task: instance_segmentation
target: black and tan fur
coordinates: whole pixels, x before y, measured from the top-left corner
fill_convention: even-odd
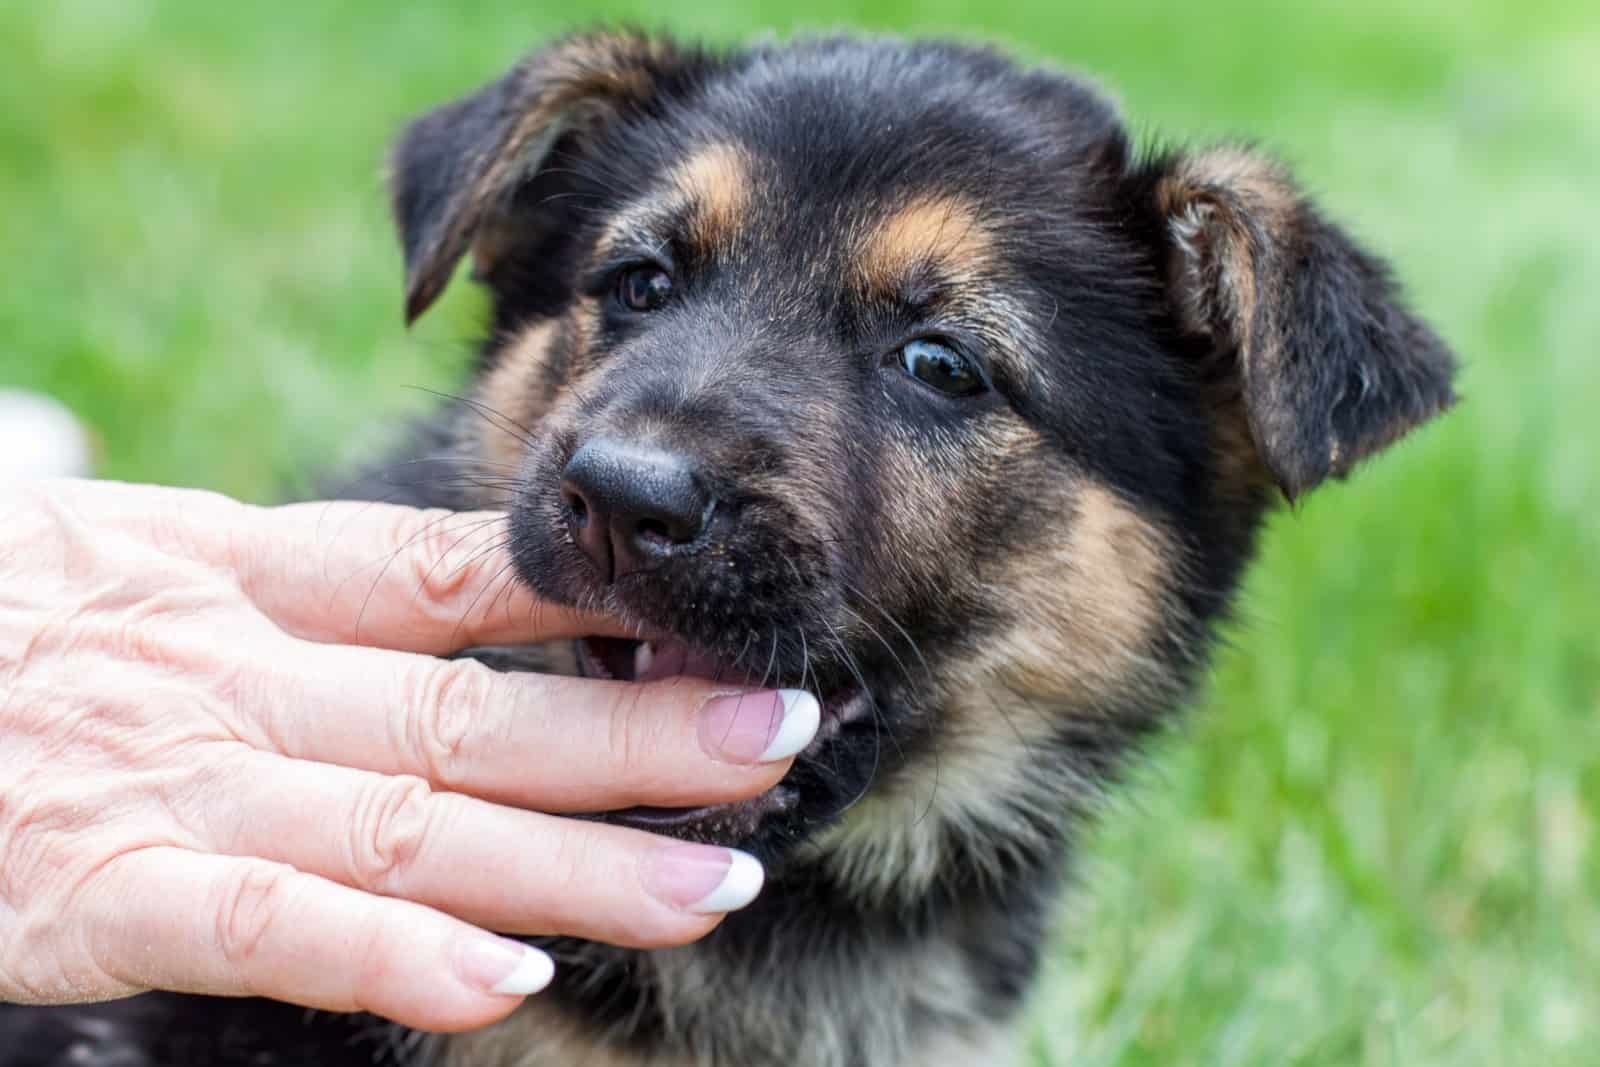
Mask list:
[[[476,1034],[404,1043],[411,1067],[848,1067],[1004,1063],[1060,895],[1074,829],[1151,730],[1170,720],[1191,690],[1270,506],[1338,475],[1451,404],[1452,356],[1400,302],[1386,269],[1307,202],[1281,166],[1251,147],[1223,146],[1137,156],[1107,99],[1077,79],[965,45],[835,37],[711,54],[653,37],[605,33],[567,38],[536,52],[497,82],[412,124],[393,155],[394,202],[405,256],[407,316],[422,315],[465,259],[493,297],[493,322],[465,411],[446,414],[417,438],[426,476],[368,482],[361,491],[432,505],[509,508],[519,577],[547,597],[605,608],[722,657],[731,670],[828,694],[864,686],[874,706],[791,772],[794,802],[750,825],[713,822],[684,831],[752,849],[769,865],[766,892],[695,946],[647,952],[557,941],[558,982],[505,1023]],[[602,432],[693,453],[735,515],[701,551],[606,585],[575,547],[556,484],[575,448]],[[928,334],[947,340],[980,366],[990,388],[970,398],[942,395],[900,369],[898,346]],[[648,262],[666,268],[674,288],[660,310],[630,313],[615,300],[617,272]]]

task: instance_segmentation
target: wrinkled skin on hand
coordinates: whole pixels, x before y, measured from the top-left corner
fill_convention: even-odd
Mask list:
[[[561,816],[640,804],[681,805],[740,799],[771,787],[789,764],[729,758],[702,729],[705,709],[720,697],[758,698],[689,678],[644,685],[496,673],[474,661],[435,658],[467,646],[620,632],[615,624],[540,603],[508,579],[498,515],[434,513],[366,504],[308,504],[260,510],[212,494],[101,483],[45,482],[0,490],[6,522],[0,529],[0,1001],[49,1004],[108,999],[151,989],[268,996],[329,1010],[368,1010],[421,1029],[478,1027],[504,1015],[548,977],[549,960],[513,941],[483,932],[561,933],[650,947],[702,937],[721,917],[693,907],[728,869],[728,851],[679,845],[630,829]]]

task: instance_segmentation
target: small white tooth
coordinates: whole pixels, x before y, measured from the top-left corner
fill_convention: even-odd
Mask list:
[[[649,642],[641,642],[634,653],[633,675],[635,679],[644,677],[655,659],[655,652],[653,644]]]

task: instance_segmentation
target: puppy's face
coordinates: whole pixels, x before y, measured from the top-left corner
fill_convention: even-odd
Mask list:
[[[408,256],[410,314],[425,310],[463,254],[494,293],[496,323],[474,399],[492,414],[464,435],[474,459],[515,476],[509,506],[519,576],[547,598],[612,610],[637,626],[643,641],[582,641],[577,658],[586,674],[643,680],[678,673],[812,690],[824,701],[824,728],[781,785],[756,801],[712,810],[616,812],[620,820],[774,854],[816,837],[846,857],[854,841],[926,818],[928,834],[1039,815],[1172,704],[1236,581],[1262,508],[1279,488],[1296,494],[1350,465],[1449,403],[1450,356],[1395,300],[1382,269],[1312,211],[1273,164],[1231,149],[1133,163],[1116,115],[1095,92],[1057,73],[1021,71],[988,51],[838,38],[713,58],[652,39],[601,35],[561,41],[488,88],[414,124],[396,153],[396,207]],[[1002,786],[1035,777],[1038,797]]]

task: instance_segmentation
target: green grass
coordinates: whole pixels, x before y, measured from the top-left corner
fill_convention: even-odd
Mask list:
[[[1188,729],[1172,737],[1087,842],[1081,885],[1032,1013],[1031,1062],[1042,1066],[1593,1064],[1600,1028],[1600,319],[1600,20],[1592,0],[1504,3],[1315,2],[1286,13],[1227,0],[1191,5],[1010,0],[975,16],[955,2],[816,3],[709,3],[672,19],[677,29],[714,38],[840,24],[982,33],[1091,70],[1116,89],[1140,131],[1199,137],[1246,132],[1284,153],[1336,214],[1395,259],[1417,302],[1465,356],[1464,404],[1448,420],[1273,524],[1237,630]],[[540,13],[527,4],[203,3],[70,0],[0,6],[0,381],[54,392],[88,417],[103,441],[105,475],[203,485],[264,499],[427,398],[404,385],[451,386],[481,304],[462,286],[410,337],[400,329],[399,269],[378,179],[383,143],[405,115],[485,79],[543,33],[605,15],[655,23],[662,8],[640,4]]]

